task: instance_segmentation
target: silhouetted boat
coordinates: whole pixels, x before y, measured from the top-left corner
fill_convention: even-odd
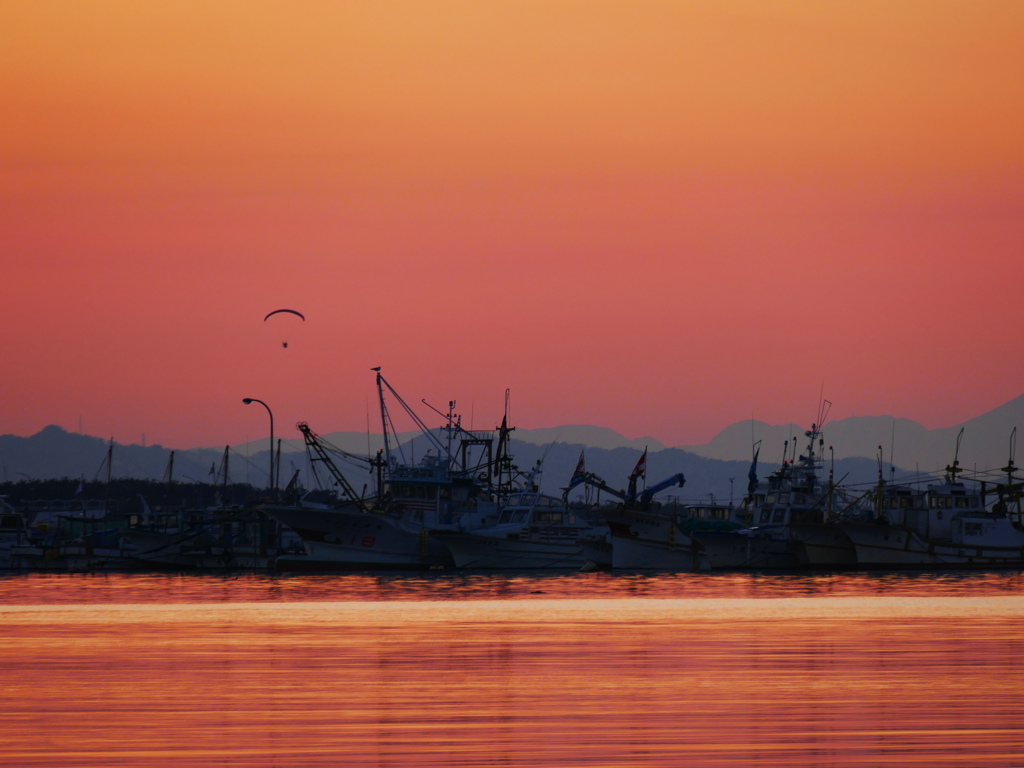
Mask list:
[[[584,538],[599,538],[604,529],[594,525],[568,508],[564,500],[534,491],[512,494],[502,510],[496,524],[470,531],[437,531],[434,536],[449,549],[456,568],[469,569],[532,570],[537,569],[579,569],[587,562],[584,555]]]
[[[901,485],[880,486],[876,517],[869,521],[844,523],[841,527],[854,545],[859,566],[866,568],[1018,568],[1024,566],[1024,515],[1021,504],[1024,484],[1016,480],[1013,451],[1014,429],[1011,438],[1011,455],[1007,466],[1001,470],[1007,474],[1007,482],[988,489],[983,484],[969,486],[956,478],[963,470],[959,467],[958,456],[963,429],[957,439],[957,452],[952,465],[948,466],[942,482],[928,485],[924,488]],[[985,506],[986,491],[997,494],[997,500],[990,509]]]
[[[446,425],[435,436],[376,369],[385,447],[375,458],[362,458],[364,468],[376,470],[378,493],[365,497],[356,492],[331,459],[326,442],[305,425],[300,425],[310,455],[344,490],[344,498],[335,506],[302,502],[263,505],[260,509],[298,534],[302,540],[306,555],[282,556],[275,565],[281,571],[365,570],[370,569],[419,570],[454,567],[454,561],[447,547],[433,534],[437,532],[472,529],[495,523],[503,500],[514,490],[515,471],[508,453],[507,396],[505,416],[494,447],[495,432],[463,430],[450,402]],[[391,423],[385,399],[385,388],[410,415],[430,442],[431,448],[417,463],[406,461],[399,446],[392,446]]]

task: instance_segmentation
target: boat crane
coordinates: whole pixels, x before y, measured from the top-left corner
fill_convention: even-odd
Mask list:
[[[648,509],[654,495],[673,486],[683,487],[685,483],[685,477],[682,473],[678,473],[668,478],[647,488],[640,494],[640,509]]]
[[[335,464],[322,444],[320,437],[313,432],[306,422],[299,422],[296,426],[303,435],[305,444],[313,462],[319,461],[325,465],[337,483],[343,490],[346,497],[358,504],[363,511],[367,512],[371,511],[364,498],[356,492]]]
[[[586,472],[577,484],[584,484],[605,492],[620,500],[627,506],[635,504],[637,500],[635,489],[635,484],[631,485],[632,493],[609,486],[603,478],[591,472]],[[668,478],[647,488],[639,496],[639,508],[643,510],[648,508],[654,496],[661,491],[674,486],[683,487],[686,479],[682,473],[678,473]],[[563,492],[563,500],[567,499],[570,488],[565,488]]]

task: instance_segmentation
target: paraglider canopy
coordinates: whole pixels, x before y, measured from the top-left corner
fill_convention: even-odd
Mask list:
[[[304,315],[296,310],[288,309],[279,309],[271,312],[267,314],[264,320],[266,322],[270,317],[280,313],[289,313],[297,316],[304,321],[305,319]]]
[[[272,316],[284,313],[294,315],[300,318],[304,323],[305,318],[303,314],[295,310],[289,309],[278,309],[267,314],[264,319],[264,323],[272,317]],[[287,341],[282,341],[282,345],[285,349],[289,346]]]

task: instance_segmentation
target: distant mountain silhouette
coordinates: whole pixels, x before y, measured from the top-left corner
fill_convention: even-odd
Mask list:
[[[526,471],[542,460],[542,489],[555,494],[567,483],[583,450],[588,471],[596,472],[615,488],[625,488],[627,478],[645,447],[649,450],[647,478],[652,484],[680,472],[686,475],[686,486],[664,492],[685,499],[739,500],[745,490],[754,441],[761,440],[758,475],[763,477],[782,462],[785,440],[800,453],[806,448],[805,426],[790,425],[773,426],[754,420],[728,426],[706,445],[668,448],[653,438],[629,439],[607,428],[583,425],[513,431],[511,446],[516,465]],[[824,424],[825,460],[835,459],[836,478],[867,486],[877,479],[877,455],[881,445],[886,468],[894,462],[901,472],[939,473],[953,461],[958,431],[965,429],[958,460],[964,469],[997,470],[1008,462],[1011,429],[1024,423],[1023,395],[986,414],[956,426],[930,431],[914,421],[887,416],[855,417]],[[104,480],[108,440],[69,432],[51,425],[31,437],[0,435],[0,479],[10,483],[25,479],[73,478]],[[159,480],[169,475],[171,450],[164,447],[114,444],[111,476]],[[223,449],[197,448],[174,451],[173,480],[211,482],[222,469]],[[264,438],[230,448],[230,480],[261,486],[266,483],[268,441]],[[285,484],[297,469],[307,488],[312,484],[302,439],[282,440],[281,483]],[[363,457],[383,447],[382,435],[338,431],[323,438],[337,448]],[[404,433],[398,439],[407,460],[416,460],[432,447],[420,433]],[[353,484],[360,487],[368,478],[352,477]],[[344,468],[345,473],[363,471]]]
[[[957,437],[962,427],[964,432],[959,455],[961,466],[968,469],[996,469],[1006,465],[1009,457],[1011,432],[1016,426],[1024,427],[1024,394],[986,414],[952,427],[929,430],[914,421],[888,416],[854,417],[826,423],[823,430],[826,447],[832,446],[836,458],[863,457],[876,458],[881,447],[885,463],[889,464],[894,458],[897,465],[927,472],[940,471],[954,460]],[[708,458],[727,460],[749,459],[753,442],[761,439],[761,456],[778,461],[782,458],[784,441],[794,436],[802,449],[803,433],[809,426],[786,425],[772,426],[760,421],[749,421],[730,425],[704,446],[682,446],[683,450]],[[1019,438],[1024,444],[1024,428]]]

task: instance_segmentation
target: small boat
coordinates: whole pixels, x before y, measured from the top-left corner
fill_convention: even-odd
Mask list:
[[[570,510],[563,499],[533,491],[513,494],[503,508],[495,525],[470,531],[437,531],[433,535],[447,547],[458,569],[520,570],[547,569],[579,569],[586,564],[584,540],[600,538],[604,530]]]
[[[732,509],[714,504],[702,506],[661,505],[653,500],[657,493],[672,487],[683,487],[686,479],[682,473],[677,473],[638,492],[637,485],[639,480],[646,477],[646,450],[628,477],[627,489],[623,491],[610,486],[600,477],[585,470],[583,453],[564,496],[575,486],[584,485],[619,499],[620,503],[612,507],[599,507],[593,512],[608,528],[606,538],[611,550],[604,553],[612,570],[696,571],[700,566],[700,554],[689,532],[698,518],[708,527],[714,527],[715,521],[728,519]],[[595,552],[596,542],[588,542],[591,553],[588,557],[588,569],[596,568],[601,553]]]
[[[627,507],[606,511],[604,515],[609,527],[612,544],[612,566],[614,570],[636,571],[645,570],[688,572],[707,570],[708,566],[702,545],[694,537],[697,532],[732,532],[743,527],[743,509],[732,505],[710,503],[701,505],[666,505],[644,509],[631,509]]]
[[[0,496],[0,570],[6,570],[11,568],[13,564],[13,557],[12,552],[14,548],[28,545],[30,534],[24,515],[9,504],[6,496]]]
[[[947,466],[942,483],[928,484],[925,488],[891,485],[880,489],[877,515],[869,521],[843,523],[841,527],[855,547],[859,566],[866,568],[1024,568],[1024,513],[1021,506],[1024,484],[1014,479],[1013,429],[1009,465],[1001,470],[1007,474],[1007,482],[989,490],[998,496],[991,508],[986,507],[986,489],[984,484],[969,486],[956,478],[961,471],[958,459],[961,431],[957,441],[957,452],[952,465]]]

